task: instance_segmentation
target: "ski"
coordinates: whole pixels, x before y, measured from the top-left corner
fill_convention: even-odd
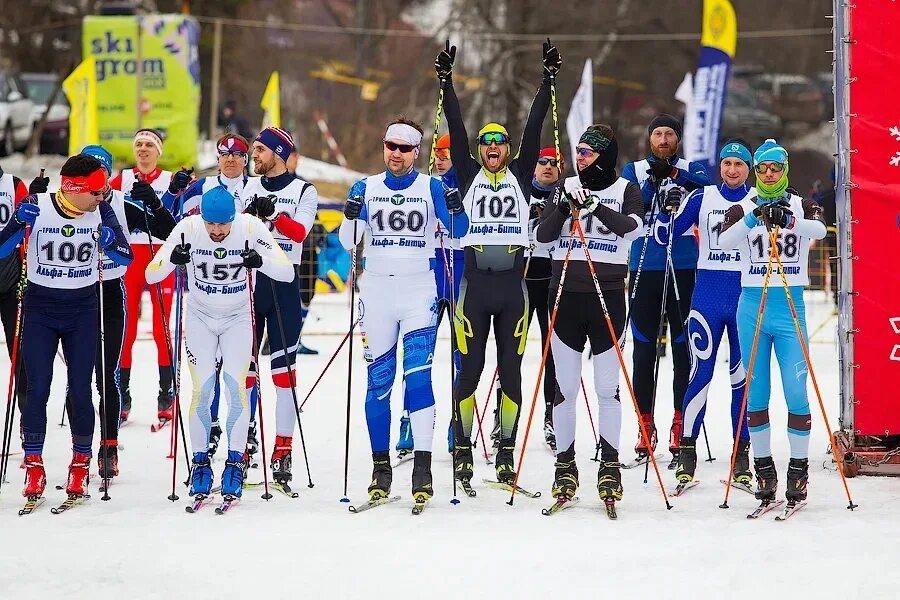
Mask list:
[[[682,483],[678,483],[674,491],[668,493],[669,497],[677,497],[682,495],[692,488],[699,484],[700,480],[694,479],[687,482]]]
[[[720,484],[727,484],[734,488],[745,492],[751,495],[755,496],[755,491],[750,485],[737,482],[733,480],[728,481],[724,480],[720,480]]]
[[[160,418],[156,423],[151,424],[150,431],[154,433],[161,431],[167,424],[171,423],[171,419],[164,418]]]
[[[234,496],[224,496],[221,504],[214,510],[217,515],[222,515],[229,511],[232,506],[236,504],[240,501],[240,497]]]
[[[419,494],[414,497],[414,505],[412,509],[412,515],[419,515],[423,512],[427,502],[429,498],[423,494]]]
[[[579,502],[579,497],[575,497],[569,498],[565,496],[557,498],[553,504],[547,508],[542,509],[542,515],[547,516],[551,516],[571,507]]]
[[[396,459],[392,465],[392,468],[396,468],[402,464],[414,458],[414,452],[410,450],[411,451],[400,451],[398,454]]]
[[[644,465],[649,459],[649,455],[642,454],[628,462],[622,463],[621,468],[626,469],[631,469],[640,466]],[[663,457],[662,453],[658,453],[653,456],[658,460]]]
[[[36,496],[29,496],[27,499],[23,508],[18,511],[18,515],[21,516],[31,514],[35,510],[42,504],[44,503],[45,499],[43,496],[38,497]]]
[[[777,500],[767,501],[765,500],[760,502],[760,506],[751,513],[747,515],[747,519],[756,519],[768,512],[781,506],[786,501],[782,500]]]
[[[607,517],[612,520],[617,520],[616,503],[615,499],[608,498],[604,500],[604,504],[606,512]]]
[[[185,507],[185,511],[190,514],[198,512],[201,507],[209,503],[210,496],[206,496],[202,494],[198,494],[194,496],[191,504]]]
[[[483,482],[489,487],[500,490],[509,492],[513,492],[514,488],[512,485],[500,482],[495,480],[483,479]],[[515,492],[530,498],[538,498],[541,496],[541,492],[530,492],[519,486],[515,486]]]
[[[457,480],[458,484],[462,487],[464,493],[469,497],[476,497],[477,491],[472,488],[470,480]]]
[[[79,495],[70,494],[66,500],[56,507],[51,508],[51,512],[54,514],[61,514],[78,505],[91,497],[89,495],[77,496]]]
[[[299,493],[294,491],[291,487],[287,482],[274,482],[270,487],[286,496],[286,497],[294,499],[299,497]]]
[[[775,517],[775,521],[785,521],[808,504],[804,501],[802,502],[788,502],[787,504],[781,513]]]
[[[391,497],[385,496],[374,500],[370,500],[363,504],[356,506],[348,506],[349,512],[356,514],[384,504],[395,502],[400,500],[401,496],[393,496]]]

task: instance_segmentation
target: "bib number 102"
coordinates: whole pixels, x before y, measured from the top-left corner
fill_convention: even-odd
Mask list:
[[[481,196],[475,203],[479,219],[484,219],[489,217],[493,219],[497,219],[518,220],[516,197],[512,196],[505,196],[501,198],[500,196]]]

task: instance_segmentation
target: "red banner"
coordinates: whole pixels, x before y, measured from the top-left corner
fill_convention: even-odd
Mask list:
[[[900,28],[900,3],[878,0],[855,3],[850,10],[849,29],[852,42],[849,49],[850,93],[850,179],[856,186],[851,193],[852,236],[852,289],[858,294],[853,301],[853,323],[857,333],[851,337],[856,367],[854,374],[854,428],[858,435],[882,436],[900,434],[900,323],[900,79],[900,54],[892,40]]]

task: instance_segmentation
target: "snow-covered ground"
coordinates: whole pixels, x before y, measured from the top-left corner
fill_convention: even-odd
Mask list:
[[[720,509],[730,447],[729,386],[726,365],[721,363],[713,383],[707,422],[714,463],[701,462],[697,474],[702,483],[666,509],[657,483],[643,484],[643,469],[624,471],[625,496],[616,522],[607,520],[595,492],[594,442],[584,403],[579,404],[578,444],[582,503],[550,519],[539,512],[551,500],[517,497],[513,507],[507,506],[508,494],[487,488],[479,482],[493,470],[476,459],[477,496],[452,506],[451,463],[444,443],[449,414],[449,329],[444,322],[435,359],[434,378],[438,407],[434,465],[436,496],[421,517],[410,516],[410,462],[394,470],[394,492],[404,500],[353,516],[342,503],[347,356],[343,352],[308,403],[302,416],[315,488],[307,489],[299,439],[293,457],[297,500],[278,495],[266,503],[258,490],[245,491],[243,502],[223,517],[206,508],[196,515],[185,514],[186,490],[178,483],[179,502],[169,502],[173,462],[167,459],[169,431],[153,434],[157,373],[153,343],[145,339],[136,344],[133,417],[120,433],[122,473],[111,490],[112,501],[102,502],[93,479],[94,498],[60,517],[50,514],[50,505],[64,498],[53,486],[63,482],[70,453],[68,430],[58,428],[64,389],[64,368],[58,361],[48,413],[49,437],[47,446],[48,502],[32,515],[20,518],[21,456],[15,455],[0,499],[0,595],[4,598],[263,598],[276,594],[300,598],[717,598],[896,598],[896,540],[900,530],[900,487],[894,479],[866,478],[850,479],[850,488],[860,508],[851,514],[837,473],[825,470],[827,437],[810,385],[813,416],[810,504],[787,523],[775,523],[771,514],[754,523],[744,517],[757,503],[741,491],[732,491],[729,510]],[[301,357],[299,393],[301,400],[343,337],[349,315],[347,295],[317,296],[304,342],[322,354]],[[354,504],[365,500],[371,465],[363,408],[366,373],[358,337],[352,373],[353,390],[348,493]],[[838,372],[831,321],[815,337],[811,352],[832,423],[836,427]],[[539,400],[519,483],[549,495],[554,459],[541,440],[539,421],[543,403]],[[774,449],[783,485],[787,459],[786,412],[776,368],[771,413]],[[539,363],[539,339],[534,326],[523,364],[525,405],[530,405]],[[657,424],[664,439],[671,417],[671,360],[664,358]],[[629,458],[638,431],[628,395],[624,393],[623,458]],[[831,315],[823,294],[807,295],[810,331]],[[273,386],[263,372],[268,444],[273,443]],[[487,366],[478,397],[483,404],[496,349],[489,342]],[[666,489],[674,488],[672,472],[662,469]],[[185,479],[184,462],[178,458],[178,482]],[[585,384],[592,395],[593,383],[585,367]],[[183,377],[186,398],[191,386],[186,371]],[[249,479],[259,481],[263,474],[254,469]],[[523,437],[528,414],[522,419],[519,440]],[[213,464],[218,478],[224,463]],[[394,418],[400,406],[395,394]]]

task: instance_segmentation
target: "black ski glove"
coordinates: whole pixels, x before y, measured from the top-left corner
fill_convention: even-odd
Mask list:
[[[769,228],[777,226],[781,228],[788,228],[791,224],[793,220],[793,213],[789,208],[780,202],[767,204],[762,207],[762,215]]]
[[[552,82],[557,75],[562,65],[562,60],[558,49],[552,44],[549,38],[543,45],[543,52],[542,61],[543,65],[544,81],[548,83]]]
[[[193,168],[184,167],[174,174],[171,180],[168,188],[170,193],[175,194],[179,193],[188,186],[192,178]]]
[[[674,177],[677,173],[675,168],[671,166],[668,160],[656,158],[650,160],[650,168],[647,172],[655,178],[657,182],[661,182],[667,178]]]
[[[553,192],[552,201],[556,204],[559,211],[562,214],[566,217],[570,216],[571,212],[569,197],[565,192],[562,187],[556,187]]]
[[[346,201],[344,208],[344,216],[349,220],[354,220],[359,218],[362,209],[363,199],[361,196],[354,196]]]
[[[447,40],[445,49],[440,52],[437,56],[434,63],[436,72],[442,83],[447,83],[451,82],[452,74],[452,70],[454,65],[456,52],[456,46],[451,46],[449,40]]]
[[[47,193],[50,181],[49,177],[38,176],[33,179],[29,185],[28,190],[29,194]]]
[[[254,249],[249,248],[249,242],[245,242],[245,248],[241,255],[243,266],[249,269],[260,269],[263,263],[262,256]]]
[[[274,195],[262,196],[254,195],[246,210],[247,213],[257,217],[264,221],[268,220],[275,212],[276,207]]]
[[[669,189],[663,202],[663,209],[668,213],[673,214],[678,211],[684,196],[684,191],[678,187],[674,187]]]
[[[454,188],[449,188],[444,193],[444,197],[447,208],[451,215],[455,215],[461,213],[463,210],[463,204],[461,196],[458,189]]]
[[[150,184],[139,180],[134,183],[130,194],[132,199],[141,203],[146,207],[151,210],[159,209],[163,204]]]
[[[184,234],[181,234],[181,243],[175,246],[172,251],[170,258],[171,262],[176,265],[181,266],[188,264],[190,261],[191,244],[185,243]]]

